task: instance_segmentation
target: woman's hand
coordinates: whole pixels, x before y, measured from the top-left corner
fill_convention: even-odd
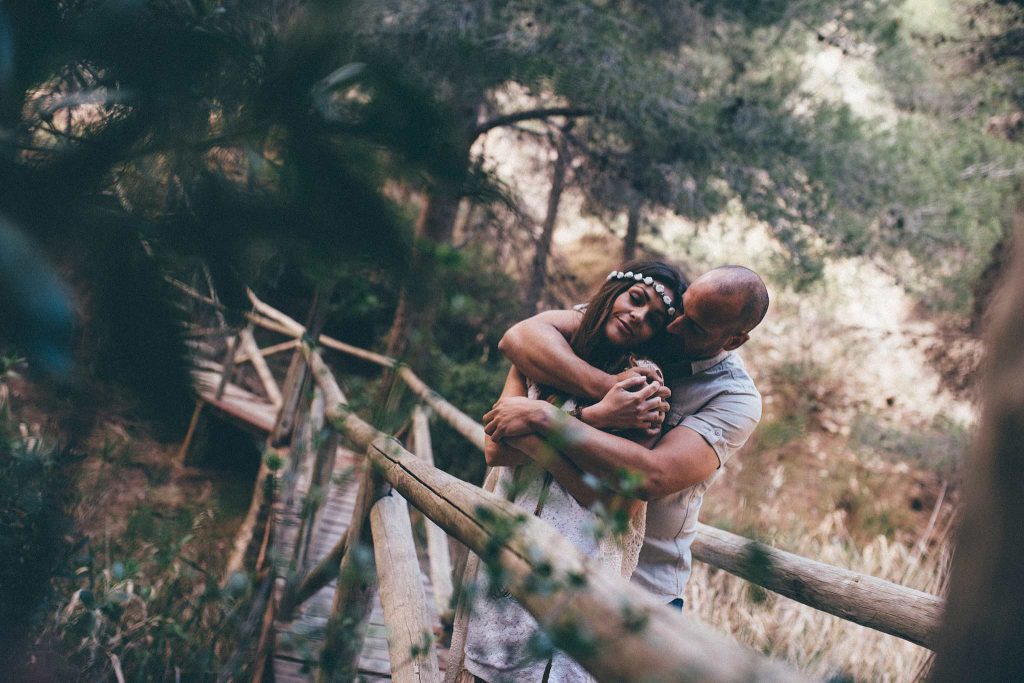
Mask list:
[[[498,442],[505,438],[530,434],[538,432],[551,416],[549,412],[558,410],[553,406],[543,401],[529,399],[524,397],[512,396],[499,399],[492,409],[483,416],[485,433],[494,441]]]
[[[655,435],[660,432],[661,425],[668,410],[667,398],[672,392],[659,381],[650,381],[643,375],[632,374],[616,383],[601,401],[583,410],[584,421],[594,427],[600,429],[640,430],[650,435]]]
[[[530,463],[531,460],[529,456],[511,445],[510,441],[497,442],[488,437],[485,440],[485,445],[484,454],[487,465],[491,467],[513,467]]]

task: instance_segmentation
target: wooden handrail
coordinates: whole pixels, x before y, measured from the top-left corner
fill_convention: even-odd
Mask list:
[[[503,529],[515,529],[497,548],[496,556],[511,580],[508,588],[532,614],[554,634],[584,626],[589,637],[573,639],[558,644],[601,680],[632,681],[697,681],[802,680],[802,675],[708,630],[689,618],[667,609],[648,594],[623,579],[597,570],[580,557],[574,546],[538,517],[524,516],[518,506],[430,466],[350,412],[343,400],[333,401],[344,396],[317,352],[308,348],[306,358],[327,399],[326,414],[358,447],[368,446],[368,459],[394,488],[444,530],[482,556],[494,554],[492,545]],[[552,593],[535,590],[530,577],[545,575],[560,588]]]
[[[774,548],[764,546],[744,537],[700,523],[698,534],[691,547],[694,558],[729,572],[789,598],[852,622],[878,630],[933,649],[944,607],[944,600],[934,595],[875,577],[837,567]]]
[[[485,435],[483,427],[477,422],[457,408],[435,392],[418,377],[414,373],[408,366],[401,366],[398,374],[414,394],[430,407],[455,430],[481,451],[485,449]]]

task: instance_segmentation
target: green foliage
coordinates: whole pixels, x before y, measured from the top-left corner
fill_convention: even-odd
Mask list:
[[[65,467],[69,462],[69,454],[59,446],[54,437],[47,433],[31,433],[11,415],[8,400],[9,386],[0,380],[0,554],[5,558],[0,567],[0,633],[0,650],[8,638],[13,640],[41,617],[49,591],[49,580],[58,567],[66,550],[65,536],[69,525],[66,513],[68,489]]]
[[[744,569],[750,574],[750,582],[748,594],[750,599],[753,603],[758,604],[765,602],[768,596],[761,584],[767,583],[772,578],[773,570],[771,558],[765,547],[757,542],[751,542],[744,547],[744,555],[742,561]]]
[[[478,421],[489,411],[501,392],[507,372],[507,367],[502,365],[497,366],[476,361],[467,361],[459,363],[441,357],[435,368],[436,378],[434,389],[464,412]],[[434,456],[438,467],[466,481],[482,483],[485,466],[483,455],[475,446],[468,443],[465,438],[455,432],[442,421],[434,420],[432,431]]]
[[[39,365],[67,371],[71,322],[65,291],[40,254],[57,252],[71,271],[93,333],[85,350],[89,371],[119,380],[158,416],[176,415],[190,401],[184,347],[160,277],[166,268],[187,269],[205,260],[232,322],[248,307],[242,283],[253,284],[283,262],[297,264],[318,275],[363,262],[402,273],[411,247],[409,219],[383,191],[385,182],[458,185],[467,171],[451,140],[450,116],[429,91],[405,78],[406,62],[351,62],[352,32],[358,25],[347,4],[308,3],[282,18],[270,3],[69,2],[6,2],[0,16],[0,165],[2,240],[6,246],[0,282],[10,319],[23,322],[5,330]]]
[[[107,680],[119,672],[129,680],[169,680],[179,676],[184,680],[208,680],[219,674],[236,644],[236,640],[252,590],[245,575],[232,576],[223,592],[217,587],[217,579],[188,557],[194,552],[192,534],[175,538],[167,537],[151,546],[151,552],[144,556],[118,557],[109,552],[98,554],[88,545],[77,561],[72,580],[63,583],[68,595],[50,629],[65,646],[67,664],[84,680]]]

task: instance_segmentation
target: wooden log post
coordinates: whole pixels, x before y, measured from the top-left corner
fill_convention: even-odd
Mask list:
[[[436,651],[433,645],[432,621],[426,603],[412,532],[407,503],[402,497],[393,492],[375,503],[370,514],[374,550],[380,589],[380,598],[387,630],[392,679],[398,683],[438,682],[440,677]]]
[[[372,535],[369,518],[372,505],[388,492],[390,487],[377,475],[369,463],[365,463],[349,529],[346,547],[339,568],[331,615],[328,620],[316,679],[318,683],[348,683],[356,678],[359,657],[365,637],[374,594],[377,588],[376,566],[372,548]]]
[[[455,576],[459,578],[457,604],[454,615],[452,627],[452,635],[445,675],[445,683],[457,683],[464,666],[465,648],[469,619],[471,615],[471,600],[479,567],[480,559],[478,555],[470,552],[464,544],[459,543],[461,558],[457,563]],[[497,485],[498,469],[488,468],[483,485],[483,491],[493,492]]]
[[[282,403],[272,435],[272,443],[279,445],[287,443],[290,439],[295,423],[300,399],[308,388],[309,375],[303,350],[300,345],[293,354],[282,390]],[[326,285],[317,285],[304,328],[299,326],[300,334],[303,329],[308,336],[311,344],[316,345],[326,319],[327,305],[336,285],[336,281],[332,281]],[[286,321],[295,322],[285,316]]]
[[[452,575],[452,566],[446,534],[428,518],[425,522],[427,538],[427,549],[436,610],[443,624],[450,624],[452,620],[452,598],[453,594]],[[433,467],[434,461],[427,412],[418,405],[413,412],[413,431],[414,453]]]
[[[318,492],[314,490],[312,483],[315,456],[311,455],[316,449],[315,439],[323,422],[323,408],[322,391],[315,389],[305,393],[297,413],[297,421],[292,438],[291,459],[288,476],[288,486],[284,500],[287,508],[294,509],[295,497],[301,486],[301,482],[308,482],[298,506],[298,526],[294,542],[291,565],[292,569],[305,566],[305,552],[313,532],[313,522]]]
[[[202,398],[198,398],[184,438],[179,448],[177,455],[177,460],[182,463],[187,465],[189,461],[189,451],[199,423],[205,403]]]
[[[228,341],[227,349],[222,366],[222,375],[215,394],[215,398],[219,401],[223,398],[227,386],[234,372],[235,364],[235,358],[238,350],[240,335],[235,333]]]
[[[306,389],[307,375],[306,366],[302,351],[299,347],[292,355],[282,388],[282,400],[271,436],[271,443],[276,446],[287,445],[291,437],[300,400]]]
[[[235,572],[242,571],[247,550],[251,542],[258,519],[260,510],[266,499],[267,479],[274,475],[268,463],[268,457],[271,452],[269,449],[261,455],[260,466],[256,476],[253,494],[245,517],[236,533],[223,574],[221,585],[226,585]]]
[[[852,622],[899,637],[925,647],[934,648],[944,604],[940,597],[881,579],[833,566],[759,544],[744,537],[702,524],[691,547],[694,558],[729,572],[789,598]]]
[[[303,566],[315,537],[323,512],[324,504],[331,482],[340,436],[335,429],[328,428],[321,428],[313,438],[313,443],[316,453],[312,468],[310,486],[307,494],[310,498],[308,527],[304,538],[303,549],[298,566]]]

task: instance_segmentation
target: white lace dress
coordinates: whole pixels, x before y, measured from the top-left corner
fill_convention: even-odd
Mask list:
[[[473,674],[492,683],[510,681],[536,683],[542,681],[550,659],[537,651],[542,636],[537,621],[507,591],[491,598],[485,569],[478,571],[476,596],[469,622],[465,650],[465,668]],[[619,537],[599,532],[604,524],[597,514],[583,507],[558,483],[552,480],[539,516],[569,540],[582,555],[596,558],[599,568],[628,578],[635,568],[643,538],[645,505],[631,518],[628,531]],[[501,467],[495,492],[504,495],[514,489],[517,474],[519,492],[513,501],[530,515],[536,511],[545,485],[545,471],[534,465],[525,465],[517,468]],[[594,680],[580,665],[557,649],[551,659],[546,681],[574,683]],[[536,389],[530,386],[530,397],[535,398]],[[562,407],[571,408],[571,401]]]

